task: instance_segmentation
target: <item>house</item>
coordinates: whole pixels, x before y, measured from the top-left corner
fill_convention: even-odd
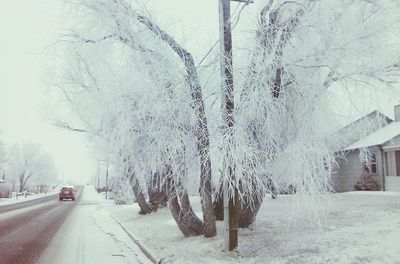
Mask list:
[[[387,124],[366,135],[359,138],[354,142],[345,147],[345,158],[338,161],[339,168],[336,172],[332,174],[333,189],[338,192],[342,192],[355,190],[355,186],[360,179],[362,175],[371,178],[379,185],[381,190],[392,191],[400,191],[400,104],[395,107],[395,119],[392,123],[389,118],[383,117]],[[360,154],[368,154],[367,162],[363,162],[360,158]],[[381,115],[377,111],[375,114]]]

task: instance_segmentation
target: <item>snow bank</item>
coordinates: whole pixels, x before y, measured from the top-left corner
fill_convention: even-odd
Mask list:
[[[42,193],[38,194],[31,194],[25,197],[22,195],[18,196],[18,198],[17,199],[14,192],[12,198],[0,198],[0,206],[8,205],[13,204],[19,203],[31,200],[33,200],[58,193],[58,190],[54,190],[56,191],[52,191],[45,193],[47,194]]]

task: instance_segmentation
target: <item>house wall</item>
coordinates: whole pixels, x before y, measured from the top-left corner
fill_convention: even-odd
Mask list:
[[[359,156],[360,152],[358,150],[354,150],[347,153],[346,159],[342,159],[338,161],[339,168],[336,171],[332,176],[333,187],[336,192],[343,192],[350,191],[354,190],[354,185],[359,178],[362,172],[362,165]]]
[[[396,168],[396,162],[395,151],[396,151],[400,150],[400,136],[398,136],[385,143],[383,146],[385,148],[386,158],[386,168],[385,187],[386,191],[394,191],[399,192],[400,190],[400,174],[398,177],[398,172]]]
[[[360,159],[360,150],[351,150],[346,155],[346,159],[342,159],[338,161],[339,168],[332,174],[333,189],[337,192],[345,192],[354,190],[354,186],[360,178],[362,174],[363,170],[363,163]],[[374,174],[372,174],[372,178],[377,182],[379,186],[383,187],[383,181],[382,177],[383,173],[382,158],[382,152],[379,147],[370,147],[369,149],[370,153],[374,153],[376,157],[377,172]]]
[[[396,122],[400,121],[400,105],[396,105],[394,108],[395,116],[395,120]]]

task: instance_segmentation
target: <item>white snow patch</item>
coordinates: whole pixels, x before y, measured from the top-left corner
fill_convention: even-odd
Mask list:
[[[158,259],[165,258],[164,263],[273,263],[277,264],[302,263],[339,263],[343,264],[358,263],[400,263],[400,201],[398,193],[382,192],[350,192],[352,193],[334,194],[328,195],[322,204],[326,210],[323,229],[317,229],[311,225],[307,215],[302,213],[301,209],[294,213],[293,209],[296,202],[293,196],[280,196],[275,200],[266,198],[259,212],[254,230],[240,230],[239,237],[239,248],[237,253],[228,253],[224,251],[222,234],[223,222],[217,222],[218,236],[210,239],[199,237],[184,238],[176,225],[172,226],[172,217],[168,208],[164,208],[150,215],[138,215],[139,209],[137,204],[130,205],[114,206],[110,204],[104,206]],[[198,197],[190,197],[195,211],[199,211],[200,205]]]
[[[78,205],[71,213],[52,240],[50,244],[37,263],[46,264],[68,264],[72,263],[79,264],[83,263],[104,264],[146,264],[151,263],[142,253],[130,239],[126,233],[121,228],[110,216],[104,209],[100,203],[103,199],[94,189],[92,186],[86,186]]]
[[[55,191],[49,192],[45,194],[45,193],[36,194],[32,194],[25,197],[22,195],[16,197],[14,193],[12,198],[0,198],[0,206],[10,205],[11,204],[15,204],[31,200],[33,200],[47,196],[56,194],[59,191],[57,190]]]

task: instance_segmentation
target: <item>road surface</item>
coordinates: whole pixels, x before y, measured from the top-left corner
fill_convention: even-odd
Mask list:
[[[0,264],[30,264],[36,263],[40,255],[49,244],[52,238],[75,206],[76,204],[70,201],[58,202],[58,195],[54,194],[49,196],[12,205],[0,206]]]
[[[59,202],[57,195],[20,204],[5,206],[0,206],[0,264],[62,264],[66,263],[83,264],[101,264],[105,263],[122,264],[146,264],[151,263],[101,207],[97,193],[90,189],[83,191],[82,187],[75,202],[69,201]]]

